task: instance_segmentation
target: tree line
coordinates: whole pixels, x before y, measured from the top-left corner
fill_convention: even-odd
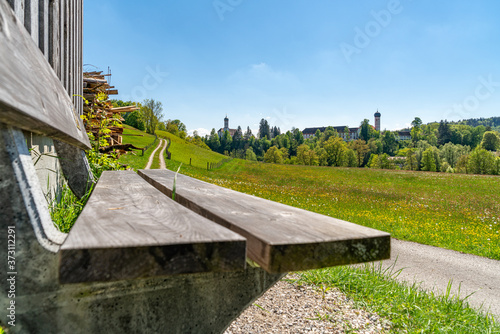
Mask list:
[[[411,140],[400,140],[398,132],[388,131],[377,132],[366,119],[360,124],[358,140],[344,140],[333,127],[327,127],[324,132],[318,130],[314,136],[305,139],[301,131],[295,128],[282,134],[279,128],[270,126],[265,118],[260,121],[258,134],[254,136],[249,128],[244,132],[239,126],[233,136],[227,130],[220,137],[214,128],[204,140],[208,147],[214,151],[237,158],[275,163],[327,166],[362,167],[386,169],[402,169],[420,171],[431,171],[455,173],[500,174],[500,133],[490,126],[481,125],[475,126],[469,125],[464,122],[450,123],[445,120],[438,123],[423,124],[420,118],[416,117],[410,127]],[[488,119],[482,119],[481,122],[488,124]]]
[[[239,126],[232,136],[227,130],[220,137],[214,128],[210,134],[202,138],[195,131],[192,136],[187,136],[186,126],[179,120],[162,121],[163,115],[162,103],[151,99],[146,99],[141,103],[117,100],[111,101],[115,107],[137,105],[140,109],[124,115],[125,123],[143,131],[154,134],[156,130],[169,132],[196,145],[236,158],[272,163],[327,166],[362,167],[385,169],[398,169],[445,172],[453,173],[500,174],[500,117],[474,119],[451,123],[446,121],[424,124],[418,116],[412,121],[410,130],[412,140],[399,140],[398,132],[388,131],[377,132],[369,123],[368,118],[361,122],[359,130],[359,139],[345,141],[333,127],[327,127],[324,132],[318,130],[313,137],[305,139],[299,128],[294,128],[282,134],[280,128],[271,126],[266,119],[260,120],[258,134],[254,135],[248,126],[245,132]]]

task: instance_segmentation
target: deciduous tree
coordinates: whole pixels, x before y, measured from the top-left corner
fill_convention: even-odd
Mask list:
[[[410,148],[410,149],[407,150],[406,155],[405,154],[406,160],[404,165],[404,169],[407,170],[411,170],[413,171],[418,169],[418,164],[416,155],[415,150]]]
[[[479,174],[495,174],[496,170],[495,157],[493,153],[483,148],[477,147],[470,155],[467,164],[468,173]]]
[[[392,156],[397,151],[398,147],[398,145],[396,137],[394,133],[390,131],[385,131],[382,137],[383,151],[385,153]]]
[[[500,147],[500,139],[499,134],[493,131],[486,131],[483,136],[483,138],[481,142],[481,147],[489,151],[497,151]]]
[[[250,147],[246,150],[245,154],[246,160],[255,161],[257,160],[257,158],[254,152],[252,147]]]
[[[346,148],[346,144],[341,138],[337,137],[330,137],[330,139],[324,143],[323,147],[327,153],[328,165],[333,166],[342,166],[343,162],[343,153]]]
[[[432,149],[433,148],[428,148],[423,152],[421,162],[421,170],[426,171],[436,171],[436,165],[434,157],[434,153]]]
[[[351,148],[355,150],[357,159],[357,166],[361,167],[364,163],[365,157],[368,153],[370,150],[368,145],[365,141],[361,139],[356,139],[358,140],[353,141],[351,145]]]
[[[271,146],[264,155],[264,161],[268,163],[275,163],[282,164],[283,162],[282,152],[275,146]]]
[[[157,127],[158,122],[160,122],[163,116],[162,112],[163,110],[162,103],[153,99],[146,99],[142,104],[141,111],[143,115],[143,119],[145,124],[145,128],[147,133],[154,134]]]
[[[344,152],[344,158],[343,156],[344,166],[347,167],[358,167],[358,159],[356,153],[353,149],[346,149]]]

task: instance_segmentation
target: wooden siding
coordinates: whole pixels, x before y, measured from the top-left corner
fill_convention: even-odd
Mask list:
[[[72,100],[78,113],[83,114],[83,101],[77,95],[83,95],[83,57],[82,53],[83,33],[83,0],[8,0],[18,19],[22,22],[34,41],[50,63]]]

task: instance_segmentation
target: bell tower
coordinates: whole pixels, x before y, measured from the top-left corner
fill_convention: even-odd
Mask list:
[[[380,119],[381,115],[379,111],[378,110],[377,108],[377,112],[374,114],[375,118],[375,127],[376,131],[380,131]]]
[[[226,117],[224,119],[224,131],[229,131],[229,120],[226,114]]]

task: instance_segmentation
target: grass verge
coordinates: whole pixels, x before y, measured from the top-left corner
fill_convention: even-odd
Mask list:
[[[160,167],[160,154],[162,150],[163,146],[163,144],[160,139],[159,141],[158,139],[158,145],[154,146],[157,147],[158,147],[158,149],[153,158],[152,162],[151,169],[159,169]],[[165,159],[165,153],[163,153],[164,157]]]
[[[391,322],[391,333],[500,333],[500,325],[490,316],[485,315],[471,307],[466,300],[450,294],[451,282],[445,295],[437,295],[432,292],[424,292],[418,285],[395,281],[394,278],[400,273],[391,271],[393,268],[383,269],[381,265],[367,264],[359,267],[347,266],[335,267],[319,270],[313,270],[301,273],[301,279],[299,283],[313,285],[324,291],[333,287],[337,287],[351,299],[355,302],[356,306],[383,317]]]

